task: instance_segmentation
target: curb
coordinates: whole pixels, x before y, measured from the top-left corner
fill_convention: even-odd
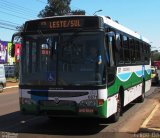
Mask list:
[[[155,113],[158,109],[160,107],[159,103],[158,105],[156,105],[150,114],[145,120],[141,126],[139,130],[141,132],[151,132],[160,133],[160,128],[157,128],[147,127],[148,122],[151,120]]]
[[[5,87],[2,89],[6,90],[4,89],[16,88],[20,86],[16,85],[14,86]]]

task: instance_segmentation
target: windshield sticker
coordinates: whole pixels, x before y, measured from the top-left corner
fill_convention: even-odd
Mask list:
[[[48,81],[55,81],[55,78],[54,73],[49,73],[48,76]]]
[[[98,57],[98,64],[100,65],[102,62],[102,58],[100,54]]]

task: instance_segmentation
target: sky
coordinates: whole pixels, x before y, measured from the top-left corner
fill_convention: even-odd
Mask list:
[[[101,10],[103,10],[100,12],[95,13],[98,15],[102,15],[109,16],[114,20],[118,20],[119,23],[133,30],[147,38],[150,42],[153,51],[154,50],[160,50],[160,0],[71,0],[71,4],[70,6],[72,10],[78,10],[76,9],[84,10],[86,11],[86,15],[93,15],[96,11]],[[10,30],[14,28],[14,26],[21,25],[25,23],[25,21],[32,19],[37,19],[38,17],[37,16],[40,11],[46,6],[47,2],[47,0],[0,0],[0,39],[4,41],[11,41],[12,34],[13,35],[16,31],[12,30]]]

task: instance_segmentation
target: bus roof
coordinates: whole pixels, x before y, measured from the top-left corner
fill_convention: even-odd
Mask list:
[[[126,27],[120,24],[115,21],[114,22],[111,18],[104,16],[99,16],[103,18],[104,22],[104,24],[108,25],[118,30],[128,34],[137,38],[141,40],[147,42],[145,43],[149,43],[149,40],[144,37],[141,35]]]
[[[151,42],[150,41],[141,35],[134,31],[120,24],[115,21],[114,21],[110,18],[107,17],[109,16],[96,16],[99,17],[103,18],[104,24],[105,25],[107,25],[113,28],[125,33],[134,37],[143,41],[147,43]],[[54,19],[59,18],[63,18],[72,17],[70,18],[75,17],[92,17],[94,16],[79,15],[67,15],[63,16],[58,16],[46,17],[41,19],[31,20],[28,22],[33,21],[42,21],[47,19],[51,19],[56,18]]]

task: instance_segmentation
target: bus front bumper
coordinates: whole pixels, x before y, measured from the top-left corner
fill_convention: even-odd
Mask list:
[[[23,103],[21,99],[20,106],[21,112],[24,114],[44,115],[56,117],[64,117],[62,116],[69,117],[77,117],[81,116],[86,117],[91,117],[106,118],[106,102],[101,106],[97,106],[97,105],[96,101],[87,100],[83,101],[78,104],[74,101],[59,101],[58,103],[54,103],[56,102],[51,100],[49,101],[39,101],[38,103],[31,101],[25,99],[25,102],[23,98]]]

